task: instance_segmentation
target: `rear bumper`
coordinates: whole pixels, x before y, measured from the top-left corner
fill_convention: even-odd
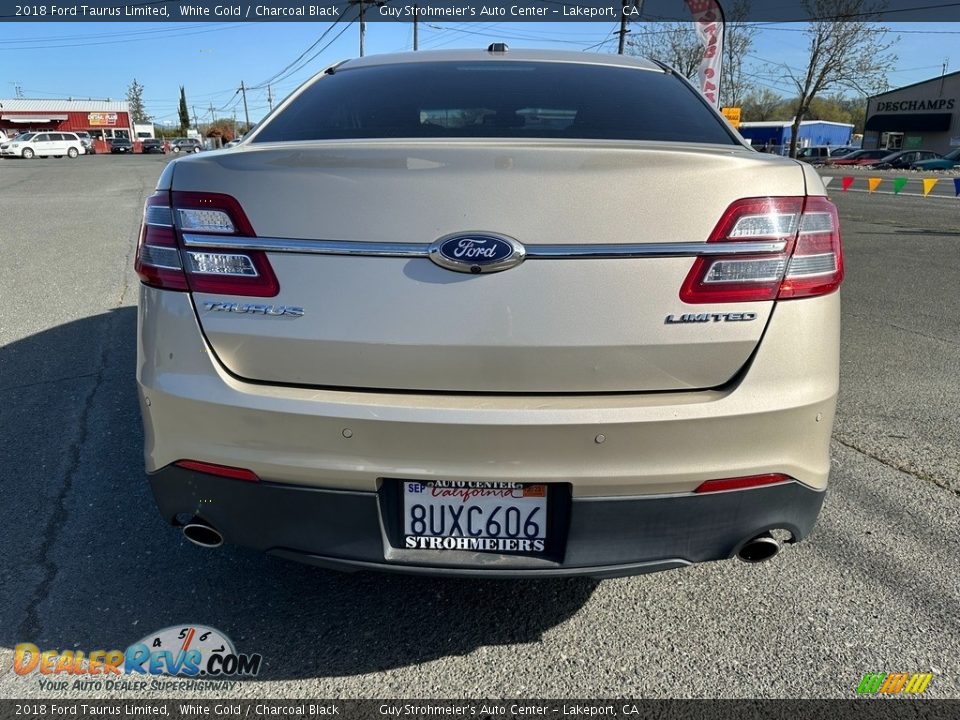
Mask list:
[[[198,517],[215,527],[227,542],[251,547],[280,557],[343,570],[383,570],[422,574],[495,577],[515,577],[580,575],[615,577],[683,567],[691,564],[733,557],[745,541],[769,529],[787,529],[796,541],[806,536],[814,525],[825,494],[795,482],[753,489],[705,494],[690,493],[660,496],[570,499],[565,525],[554,529],[564,538],[559,555],[551,559],[500,554],[402,549],[391,537],[391,519],[399,511],[383,484],[379,492],[333,491],[268,482],[255,483],[226,479],[171,466],[151,475],[149,481],[163,518],[176,525],[177,514]]]
[[[270,386],[241,381],[223,370],[205,343],[189,295],[141,287],[137,378],[144,424],[146,470],[163,517],[172,523],[178,514],[197,515],[216,527],[229,542],[325,566],[504,576],[587,574],[601,576],[627,575],[732,557],[744,541],[770,528],[785,528],[798,540],[810,532],[822,503],[830,466],[829,446],[838,386],[839,300],[837,295],[779,304],[751,364],[727,387],[707,391],[589,396],[469,396],[371,392]],[[384,479],[514,482],[562,484],[568,497],[567,535],[559,552],[549,558],[404,550],[386,538]],[[799,481],[765,488],[698,495],[692,491],[705,480],[780,473]],[[172,466],[182,459],[246,468],[266,482],[250,483],[193,473]]]

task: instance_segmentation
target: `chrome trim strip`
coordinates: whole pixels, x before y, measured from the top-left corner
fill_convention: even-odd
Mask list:
[[[260,237],[252,238],[233,236],[214,236],[183,233],[184,244],[188,247],[205,247],[218,249],[257,250],[271,252],[331,255],[345,255],[391,257],[429,257],[430,243],[393,243],[291,239]]]
[[[783,240],[772,241],[695,243],[600,244],[596,245],[571,244],[567,245],[557,244],[525,245],[527,259],[622,259],[649,257],[683,257],[780,253],[786,248],[787,242]],[[218,236],[183,233],[184,244],[189,247],[309,254],[385,257],[428,257],[432,243],[390,243],[355,241],[309,240],[260,237]]]
[[[678,243],[615,244],[581,245],[527,245],[527,258],[562,259],[566,258],[587,259],[659,257],[681,257],[725,255],[762,254],[782,252],[786,246],[786,241],[760,241],[752,242]]]

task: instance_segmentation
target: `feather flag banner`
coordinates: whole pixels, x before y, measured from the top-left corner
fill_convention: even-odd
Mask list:
[[[698,72],[699,83],[701,92],[708,102],[715,107],[719,107],[719,90],[722,64],[724,33],[724,14],[717,0],[686,0],[686,4],[692,15],[696,32],[703,46],[703,55]]]

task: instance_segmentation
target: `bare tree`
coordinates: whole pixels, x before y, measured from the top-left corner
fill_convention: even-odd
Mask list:
[[[645,28],[632,33],[628,42],[628,53],[658,60],[668,65],[689,79],[696,78],[703,55],[703,49],[692,22],[659,22],[646,24]],[[739,106],[752,84],[744,70],[747,55],[752,48],[757,29],[745,23],[749,8],[748,0],[737,0],[726,12],[723,58],[720,87],[721,106]]]
[[[809,40],[809,59],[805,71],[796,71],[784,65],[786,74],[796,87],[797,91],[790,149],[791,158],[796,156],[800,124],[810,108],[811,103],[819,93],[830,90],[852,90],[863,95],[875,93],[887,87],[886,72],[896,62],[897,56],[890,51],[899,38],[889,38],[889,28],[875,24],[882,6],[867,0],[804,0],[804,5],[814,18],[806,33]]]
[[[746,0],[737,0],[729,8],[725,8],[726,18],[724,30],[723,62],[721,67],[720,104],[725,107],[742,107],[745,96],[755,86],[745,69],[748,54],[752,48],[758,29],[752,25],[746,24],[750,5]]]
[[[664,63],[690,80],[696,76],[703,54],[703,48],[695,32],[692,22],[658,22],[645,24],[644,29],[636,31],[628,38],[627,54],[638,55]]]

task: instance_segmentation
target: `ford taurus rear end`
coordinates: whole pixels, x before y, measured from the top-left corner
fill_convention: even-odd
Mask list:
[[[843,265],[837,214],[815,172],[799,163],[751,151],[686,81],[658,65],[631,58],[566,53],[457,51],[373,57],[341,63],[313,78],[277,108],[237,148],[177,160],[168,165],[147,204],[135,262],[141,283],[138,376],[150,484],[163,517],[200,545],[232,543],[323,566],[479,576],[625,575],[729,558],[761,560],[811,532],[825,495],[838,382],[839,294]]]

